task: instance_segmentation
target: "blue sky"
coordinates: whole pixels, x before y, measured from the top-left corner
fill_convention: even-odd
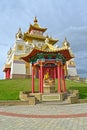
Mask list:
[[[2,69],[4,64],[6,60],[7,52],[9,49],[9,48],[13,46],[15,42],[15,35],[18,30],[19,27],[21,27],[22,31],[25,32],[28,30],[30,23],[33,23],[34,16],[37,16],[39,24],[43,27],[47,27],[48,29],[47,34],[55,38],[59,39],[59,43],[58,41],[59,46],[61,46],[61,44],[64,40],[65,37],[67,37],[67,39],[70,43],[72,49],[76,57],[75,59],[77,67],[79,74],[85,74],[83,75],[87,77],[87,0],[8,0],[0,0],[0,58],[0,79],[4,78],[3,77],[3,74]]]

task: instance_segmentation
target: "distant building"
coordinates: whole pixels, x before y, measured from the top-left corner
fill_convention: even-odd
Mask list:
[[[28,31],[23,34],[21,30],[21,28],[19,28],[19,29],[15,36],[15,43],[12,49],[11,47],[7,54],[7,57],[6,62],[3,68],[3,72],[5,73],[5,79],[16,78],[27,78],[31,77],[32,73],[31,70],[32,72],[31,68],[31,64],[26,62],[21,59],[21,57],[26,55],[33,50],[34,46],[35,47],[41,50],[53,50],[51,51],[55,50],[60,49],[60,50],[64,48],[68,48],[70,52],[73,57],[73,59],[72,59],[66,63],[65,68],[65,75],[68,76],[77,76],[77,72],[75,63],[74,58],[74,56],[71,50],[70,45],[66,38],[65,39],[63,43],[61,48],[57,46],[53,46],[59,41],[56,39],[51,38],[53,37],[45,36],[44,33],[47,29],[48,28],[43,28],[39,25],[36,17],[35,17],[34,21],[34,25],[30,24],[30,26],[28,30]],[[38,77],[37,73],[37,69],[35,70],[36,76],[37,77]]]

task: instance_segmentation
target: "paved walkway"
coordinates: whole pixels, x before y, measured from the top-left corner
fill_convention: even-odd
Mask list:
[[[82,104],[78,104],[62,105],[56,104],[52,103],[54,104],[38,104],[34,106],[0,106],[0,130],[87,130],[87,103]]]

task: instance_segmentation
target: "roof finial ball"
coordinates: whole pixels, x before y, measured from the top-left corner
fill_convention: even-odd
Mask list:
[[[37,24],[38,21],[36,15],[34,19],[34,24]]]

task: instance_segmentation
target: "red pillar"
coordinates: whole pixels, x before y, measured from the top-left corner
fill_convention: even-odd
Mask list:
[[[40,75],[41,73],[40,78],[40,83],[41,93],[43,93],[43,66],[41,62],[40,67]]]
[[[62,83],[63,91],[66,92],[66,88],[65,79],[64,69],[64,65],[62,65],[61,73],[62,77]]]
[[[9,79],[9,70],[7,70],[7,79]]]
[[[55,78],[55,72],[53,67],[53,71],[52,76],[54,80]]]
[[[34,65],[32,63],[32,93],[34,93]]]
[[[10,79],[10,71],[11,69],[9,67],[8,72],[8,79]]]
[[[41,94],[41,78],[40,67],[39,70],[39,91]]]
[[[43,79],[44,77],[44,66],[43,68]]]
[[[54,80],[56,77],[56,67],[54,67]]]
[[[52,68],[51,73],[52,78],[54,81],[54,68]]]
[[[61,64],[59,62],[57,67],[58,75],[58,93],[62,92],[61,91]]]

